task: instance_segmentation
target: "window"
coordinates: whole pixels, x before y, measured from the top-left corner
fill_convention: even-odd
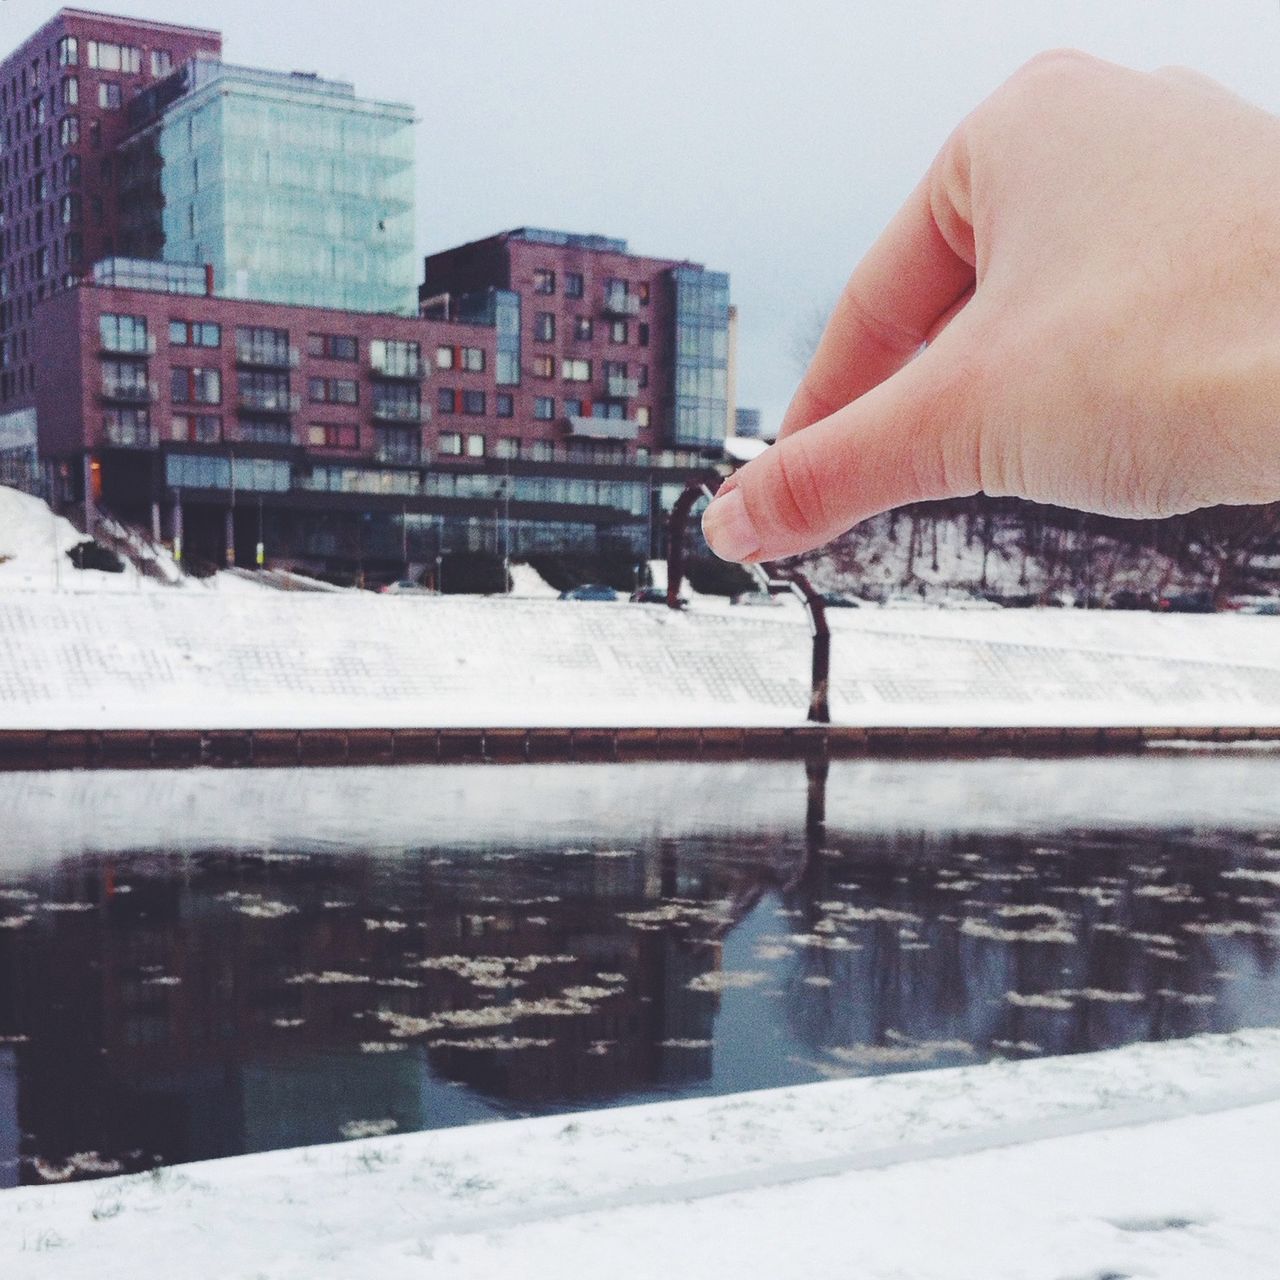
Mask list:
[[[555,316],[553,312],[536,312],[533,338],[538,341],[553,341],[555,337]]]
[[[370,362],[373,369],[388,376],[399,377],[416,377],[421,375],[420,345],[416,342],[397,340],[372,339],[370,343]]]
[[[310,447],[317,448],[355,450],[359,448],[359,430],[356,424],[309,424],[307,432],[307,440]]]
[[[63,224],[68,225],[80,219],[80,196],[75,194],[69,194],[63,196],[60,202],[60,216]]]
[[[592,361],[585,359],[567,358],[562,361],[562,376],[565,381],[576,382],[589,382],[592,375]]]
[[[650,325],[646,322],[640,322],[638,325],[638,342],[640,346],[645,347],[649,346],[650,336]]]
[[[61,84],[61,106],[66,107],[72,107],[78,105],[78,79],[73,76],[63,77]]]
[[[80,182],[80,156],[72,154],[64,157],[62,163],[62,180],[65,186],[78,186]]]
[[[495,413],[498,418],[511,418],[514,414],[514,397],[508,393],[495,393]]]
[[[59,65],[63,67],[78,65],[78,42],[76,37],[67,36],[61,39],[57,45]]]
[[[470,416],[483,416],[486,412],[486,392],[478,390],[464,390],[462,400],[463,413]]]
[[[210,322],[201,322],[178,320],[170,320],[169,325],[169,343],[174,346],[188,346],[210,348],[219,348],[221,339],[221,329],[219,324]]]
[[[634,411],[634,418],[637,424],[641,427],[646,427],[650,425],[650,409],[646,406],[637,406]]]
[[[104,395],[110,398],[140,401],[150,400],[151,396],[145,363],[126,360],[104,359],[102,365]]]
[[[346,335],[310,333],[308,337],[308,354],[313,357],[330,360],[355,361],[358,356],[358,343],[354,336]]]
[[[92,119],[89,123],[88,137],[91,148],[96,149],[100,149],[102,144],[101,133],[101,122],[97,119]]]
[[[222,439],[222,418],[216,415],[203,415],[175,414],[171,419],[170,438],[175,441],[195,443],[214,443]]]
[[[645,280],[644,282],[638,282],[636,287],[638,299],[642,305],[647,305],[650,300],[650,284]]]
[[[111,81],[100,81],[98,87],[98,107],[103,110],[118,110],[121,105],[121,93],[119,84]]]
[[[421,461],[421,450],[419,432],[416,428],[402,427],[376,427],[374,434],[374,455],[377,460],[383,462],[405,464],[413,464]]]
[[[583,400],[570,398],[564,401],[564,411],[565,415],[571,417],[583,415]]]
[[[465,347],[461,349],[462,367],[465,371],[478,372],[483,372],[485,368],[485,353],[482,348],[474,347]]]
[[[154,78],[168,75],[172,70],[173,65],[171,51],[163,49],[153,49],[151,53],[151,74]]]
[[[593,323],[591,318],[586,316],[576,316],[574,323],[574,336],[576,340],[591,340],[593,333]]]
[[[331,403],[352,405],[358,403],[358,383],[352,379],[326,378],[311,378],[308,382],[308,393],[310,401],[314,403]]]
[[[530,442],[526,449],[526,454],[531,461],[546,462],[553,460],[553,446],[551,441],[539,440]]]
[[[505,436],[498,439],[495,443],[495,456],[501,459],[518,459],[520,455],[520,438]]]
[[[467,442],[466,453],[468,457],[475,458],[483,458],[486,452],[485,445],[485,436],[478,434],[471,434],[467,436]]]
[[[435,366],[437,370],[451,370],[454,366],[454,350],[451,346],[441,345],[436,348],[435,359]]]
[[[555,358],[548,355],[539,355],[532,358],[532,372],[535,377],[546,379],[554,377],[555,367]]]
[[[118,407],[109,409],[105,412],[103,422],[103,433],[107,442],[114,445],[129,447],[146,447],[151,445],[150,412],[145,408]]]
[[[289,374],[281,372],[242,369],[237,371],[237,392],[240,405],[245,408],[267,412],[289,412],[295,407],[291,393]]]
[[[613,344],[623,344],[627,343],[629,338],[628,329],[629,329],[628,322],[624,320],[613,320],[610,326],[610,342]]]
[[[638,375],[637,380],[639,388],[647,388],[649,384],[649,368],[648,364],[640,364],[638,367]]]
[[[63,147],[75,145],[79,142],[79,120],[77,116],[73,115],[61,118],[59,132],[60,142]]]
[[[372,410],[374,417],[383,420],[403,422],[420,422],[422,416],[419,385],[413,384],[378,384],[373,385],[373,401]]]
[[[437,390],[437,410],[442,414],[454,414],[456,410],[456,390],[442,387]]]
[[[87,44],[88,63],[90,67],[105,71],[119,71],[136,75],[141,70],[141,50],[137,47],[90,40]]]
[[[584,282],[582,273],[572,272],[567,272],[565,276],[564,289],[565,296],[569,298],[582,298],[584,291]]]
[[[258,326],[238,326],[235,332],[237,361],[248,364],[276,367],[288,367],[296,362],[296,353],[290,350],[288,329]]]
[[[99,315],[100,342],[103,350],[124,353],[149,354],[146,317],[108,313]]]
[[[198,403],[211,404],[221,404],[221,375],[219,370],[194,367],[176,366],[171,369],[171,400],[176,404]]]
[[[241,414],[238,424],[238,436],[242,441],[263,445],[290,446],[293,442],[293,429],[288,421],[270,418],[259,418]]]
[[[460,456],[462,452],[462,436],[457,433],[444,433],[439,436],[438,445],[438,450],[441,455],[452,456]]]
[[[540,396],[535,398],[534,405],[534,418],[543,421],[553,420],[555,415],[555,402],[553,397]]]
[[[544,295],[553,295],[555,291],[555,271],[547,268],[538,268],[533,271],[533,293]]]

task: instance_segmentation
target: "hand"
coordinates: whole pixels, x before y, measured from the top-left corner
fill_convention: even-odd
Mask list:
[[[782,425],[778,443],[726,481],[703,517],[711,549],[726,559],[759,561],[804,552],[894,505],[987,492],[1119,516],[1160,517],[1214,504],[1267,502],[1280,498],[1280,121],[1193,72],[1175,69],[1143,74],[1070,51],[1035,58],[960,123],[920,184],[851,276]]]

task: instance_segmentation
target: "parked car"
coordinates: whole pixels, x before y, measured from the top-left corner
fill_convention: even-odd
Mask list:
[[[1159,602],[1158,609],[1164,612],[1195,613],[1212,613],[1216,611],[1212,592],[1197,591],[1163,597]]]
[[[1125,610],[1141,610],[1150,611],[1158,608],[1158,603],[1154,596],[1148,593],[1122,589],[1112,594],[1107,603],[1107,608]]]
[[[619,595],[612,587],[602,584],[586,584],[561,592],[559,599],[573,601],[593,601],[611,602],[619,600]]]
[[[1280,616],[1280,599],[1262,599],[1249,602],[1240,606],[1238,612],[1247,614],[1265,616]]]
[[[409,579],[403,579],[386,584],[379,590],[382,594],[405,595],[436,595],[435,591]]]
[[[855,608],[862,607],[862,602],[856,598],[848,595],[836,592],[824,592],[819,594],[827,608]]]
[[[760,590],[753,590],[740,593],[732,597],[731,601],[732,605],[751,606],[778,606],[782,603],[778,597]]]
[[[630,602],[639,603],[667,605],[667,592],[660,588],[650,586],[639,588],[629,596]],[[688,598],[679,595],[677,602],[677,608],[687,608],[689,603]]]

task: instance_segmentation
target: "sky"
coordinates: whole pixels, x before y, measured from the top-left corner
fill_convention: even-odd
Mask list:
[[[1280,111],[1280,0],[823,0],[553,0],[482,0],[445,4],[424,0],[106,0],[81,7],[219,28],[229,61],[353,80],[359,93],[413,103],[417,111],[417,248],[430,252],[511,227],[530,225],[624,237],[634,252],[697,261],[729,273],[739,316],[739,404],[760,407],[767,430],[777,425],[801,371],[800,357],[852,268],[911,189],[955,124],[1034,52],[1067,44],[1144,70],[1174,63],[1195,67],[1269,110]],[[0,49],[14,46],[56,11],[52,0],[0,0]]]

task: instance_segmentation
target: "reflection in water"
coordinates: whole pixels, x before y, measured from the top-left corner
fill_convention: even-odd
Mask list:
[[[1073,829],[1024,837],[956,830],[827,832],[823,819],[825,768],[811,765],[795,790],[795,826],[765,833],[725,831],[627,840],[439,844],[377,852],[323,845],[170,853],[162,849],[72,854],[34,869],[0,871],[0,1184],[82,1177],[235,1153],[582,1107],[1046,1053],[1065,1053],[1280,1021],[1275,949],[1280,918],[1280,837],[1267,831]]]

